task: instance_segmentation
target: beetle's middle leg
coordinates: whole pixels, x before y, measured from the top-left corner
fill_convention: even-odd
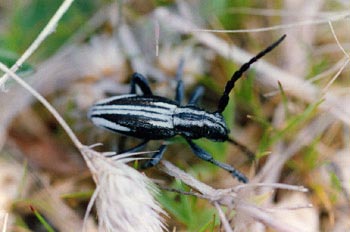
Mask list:
[[[159,149],[146,163],[142,165],[142,168],[145,169],[152,167],[158,164],[162,158],[167,146],[169,145],[163,144],[165,145],[161,145]]]
[[[227,171],[232,175],[237,178],[240,182],[247,183],[248,181],[247,177],[243,174],[233,167],[225,163],[220,162],[216,160],[208,153],[194,143],[193,144],[192,140],[187,140],[191,148],[197,157],[198,157],[219,167]]]
[[[127,136],[123,135],[122,135],[118,138],[117,143],[117,152],[120,153],[125,150],[125,145],[127,140]]]
[[[137,152],[141,150],[146,146],[149,141],[150,140],[143,140],[140,144],[136,145],[136,146],[126,150],[124,150],[118,153],[130,153]]]

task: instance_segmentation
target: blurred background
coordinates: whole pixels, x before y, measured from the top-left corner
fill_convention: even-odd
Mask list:
[[[204,86],[205,92],[200,106],[211,111],[215,110],[226,83],[234,71],[254,55],[284,34],[288,36],[284,42],[255,65],[237,83],[224,115],[232,136],[256,153],[256,160],[252,161],[233,145],[202,140],[195,141],[217,159],[234,166],[248,176],[253,182],[284,183],[308,187],[309,193],[296,193],[284,190],[257,194],[249,200],[259,205],[296,206],[312,204],[312,208],[276,211],[276,220],[282,220],[306,231],[350,231],[350,130],[350,104],[349,55],[350,46],[349,1],[312,0],[308,1],[256,1],[202,0],[180,1],[157,0],[131,1],[76,0],[60,21],[55,30],[16,73],[48,99],[64,118],[84,144],[104,143],[96,149],[103,151],[117,151],[121,140],[126,149],[140,142],[132,137],[124,140],[118,135],[95,127],[86,116],[87,109],[95,102],[108,96],[124,94],[129,91],[130,74],[137,71],[148,77],[153,93],[173,99],[175,94],[175,76],[180,60],[185,59],[183,79],[187,98],[198,85]],[[47,231],[47,227],[30,208],[35,208],[54,231],[78,231],[94,186],[90,173],[77,150],[53,117],[21,87],[9,79],[0,91],[0,227],[8,214],[8,231]],[[11,67],[40,33],[62,2],[54,0],[0,0],[0,61]],[[166,219],[169,230],[182,231],[220,231],[220,223],[216,210],[209,202],[194,197],[161,190],[157,198],[169,215]],[[207,184],[217,188],[229,188],[239,183],[228,173],[195,157],[184,139],[173,138],[164,158]],[[163,186],[189,191],[185,185],[166,176],[155,167],[144,172]],[[152,151],[158,149],[160,142],[154,141],[145,149]],[[263,226],[253,231],[272,231]],[[96,218],[91,217],[91,229],[96,223]]]

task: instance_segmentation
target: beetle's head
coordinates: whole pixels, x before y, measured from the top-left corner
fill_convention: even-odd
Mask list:
[[[221,113],[215,112],[217,113],[211,114],[213,116],[209,119],[208,117],[204,122],[204,126],[203,127],[205,131],[205,137],[211,140],[216,141],[226,141],[228,138],[229,130]]]

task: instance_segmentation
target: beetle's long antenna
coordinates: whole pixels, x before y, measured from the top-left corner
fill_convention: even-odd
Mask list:
[[[249,160],[255,160],[255,154],[244,145],[242,144],[236,140],[232,138],[228,137],[227,141],[233,144],[239,148],[240,150],[248,156]]]
[[[249,69],[251,64],[252,64],[265,55],[275,48],[277,46],[285,39],[286,35],[283,35],[281,38],[266,48],[240,67],[240,69],[235,72],[231,78],[227,83],[223,94],[219,101],[218,108],[217,112],[222,113],[225,109],[228,103],[229,99],[229,94],[233,88],[235,83],[243,74],[243,73]]]

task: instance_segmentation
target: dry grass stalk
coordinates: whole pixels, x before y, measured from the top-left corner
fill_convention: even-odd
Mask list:
[[[6,232],[7,230],[8,216],[10,215],[8,213],[4,213],[3,217],[2,220],[3,218],[2,225],[2,232]]]
[[[254,195],[255,189],[257,187],[266,187],[274,189],[284,189],[302,192],[307,192],[308,190],[302,186],[297,186],[275,183],[260,183],[254,184],[254,180],[252,180],[253,184],[249,184],[239,185],[235,187],[226,189],[215,189],[199,181],[192,176],[184,172],[167,161],[161,161],[161,169],[169,175],[179,179],[192,188],[199,192],[194,193],[190,192],[185,194],[193,195],[207,200],[213,204],[217,209],[223,226],[226,231],[232,231],[228,218],[224,216],[218,205],[228,207],[228,211],[235,210],[236,214],[235,218],[239,218],[239,224],[243,224],[248,225],[251,220],[262,223],[266,226],[268,226],[278,231],[294,232],[299,230],[286,223],[277,220],[273,215],[269,214],[269,211],[280,210],[272,208],[255,205],[247,201],[248,196]],[[292,210],[310,208],[310,204],[287,207],[283,210]]]

